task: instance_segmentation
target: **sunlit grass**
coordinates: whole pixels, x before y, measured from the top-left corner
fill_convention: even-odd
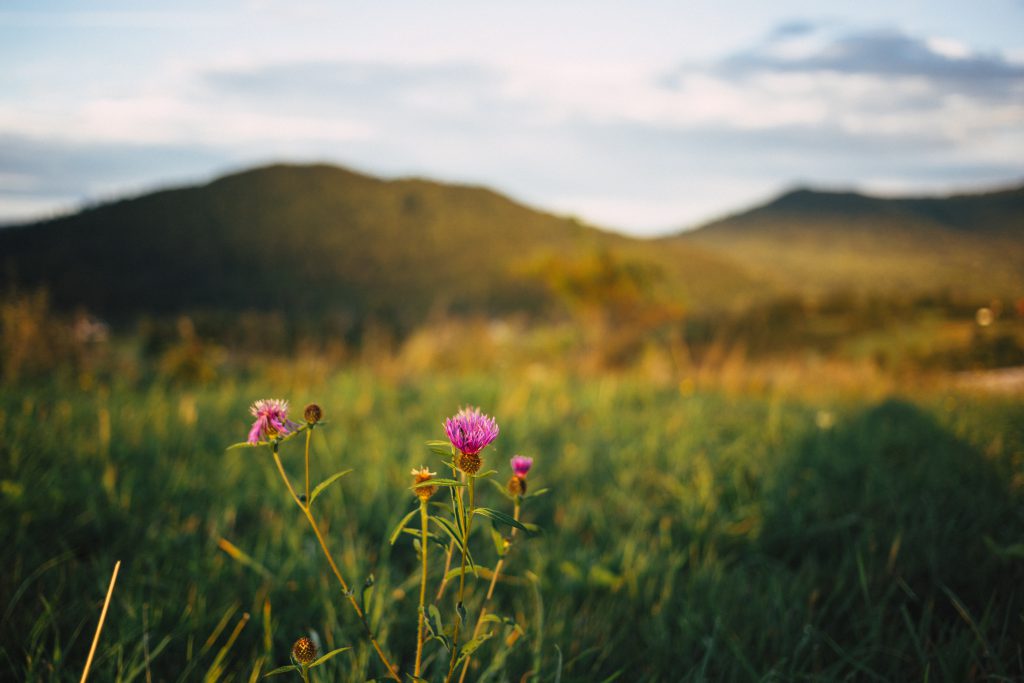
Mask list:
[[[137,381],[100,386],[32,385],[0,396],[0,499],[5,557],[0,576],[0,673],[11,680],[78,680],[114,560],[124,561],[90,680],[249,681],[286,660],[294,638],[314,630],[327,650],[351,645],[354,649],[323,665],[324,680],[361,681],[382,671],[323,565],[317,546],[281,489],[267,449],[224,452],[225,433],[244,438],[252,398],[286,394],[297,406],[313,399],[324,407],[327,426],[314,440],[313,465],[320,473],[356,470],[316,501],[336,558],[354,583],[373,572],[377,587],[367,615],[386,649],[400,654],[402,671],[411,671],[416,639],[418,560],[409,544],[388,545],[389,531],[412,506],[408,470],[433,458],[422,444],[443,436],[439,419],[465,404],[479,405],[502,422],[491,460],[500,462],[517,452],[537,455],[531,483],[554,491],[532,503],[529,515],[547,532],[516,550],[493,597],[494,609],[514,615],[528,631],[491,679],[517,681],[530,670],[542,681],[562,681],[775,680],[962,680],[1021,676],[1024,447],[1024,408],[1020,401],[928,392],[908,401],[886,400],[891,384],[867,399],[818,387],[799,398],[768,382],[757,391],[699,380],[683,385],[619,377],[567,378],[556,372],[515,372],[409,377],[355,369],[336,374],[286,365],[200,389]],[[302,448],[282,451],[285,466],[301,472]],[[478,662],[466,680],[478,680],[489,661],[484,650]],[[540,594],[529,589],[528,571],[539,578]],[[493,567],[496,557],[481,550],[480,564]]]

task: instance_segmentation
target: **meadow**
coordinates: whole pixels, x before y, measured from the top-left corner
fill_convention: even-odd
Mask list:
[[[313,672],[318,681],[365,681],[384,673],[340,593],[307,526],[282,487],[267,449],[225,449],[246,437],[253,399],[288,398],[296,411],[312,400],[323,406],[325,425],[312,438],[314,481],[344,468],[355,470],[322,493],[315,512],[348,581],[357,587],[372,573],[375,586],[365,594],[368,615],[385,651],[408,673],[415,648],[418,561],[410,537],[388,544],[395,524],[418,504],[410,490],[410,467],[442,464],[424,442],[445,437],[440,423],[463,405],[478,405],[498,420],[502,434],[482,455],[504,482],[513,453],[535,457],[530,486],[551,491],[526,503],[521,517],[543,531],[517,542],[491,607],[522,625],[523,633],[500,658],[496,639],[480,648],[467,680],[518,681],[1016,680],[1024,675],[1024,404],[1015,396],[989,396],[946,387],[903,388],[893,379],[870,390],[846,391],[826,373],[810,374],[804,388],[732,387],[720,382],[656,381],[637,373],[578,374],[532,365],[487,371],[395,372],[371,364],[265,359],[207,382],[181,382],[155,374],[70,372],[6,385],[0,397],[0,504],[4,558],[0,569],[0,679],[33,681],[78,681],[115,560],[123,563],[90,681],[253,681],[285,663],[295,638],[314,633],[325,649],[352,646]],[[427,646],[426,678],[441,680],[447,661],[435,641]],[[495,563],[486,524],[474,526],[480,566]],[[281,455],[293,478],[301,474],[302,446],[289,441]],[[509,502],[485,486],[483,504],[507,508]],[[486,582],[469,577],[472,613]],[[446,617],[454,612],[450,592],[439,606]],[[442,568],[433,566],[429,591],[435,590]]]

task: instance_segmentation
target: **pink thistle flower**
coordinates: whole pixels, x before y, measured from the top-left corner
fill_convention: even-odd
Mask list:
[[[525,478],[533,464],[533,458],[531,457],[519,455],[516,455],[511,458],[510,463],[515,476],[519,478]]]
[[[263,440],[268,440],[286,436],[298,427],[297,423],[291,421],[287,419],[288,402],[280,399],[265,399],[254,402],[249,411],[256,419],[248,435],[248,443],[255,445]]]
[[[454,416],[447,419],[444,423],[445,432],[452,444],[462,453],[466,455],[476,455],[492,442],[499,435],[499,429],[494,419],[482,413],[479,408],[467,408],[462,409]]]

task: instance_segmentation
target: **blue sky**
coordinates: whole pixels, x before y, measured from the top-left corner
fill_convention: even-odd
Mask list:
[[[1021,0],[804,2],[654,2],[309,2],[14,2],[0,4],[0,223],[39,216],[168,185],[205,181],[221,173],[273,161],[330,161],[386,177],[416,175],[493,187],[529,204],[635,234],[656,234],[687,227],[761,201],[797,184],[857,189],[884,194],[933,193],[1007,185],[1024,181],[1024,4]]]

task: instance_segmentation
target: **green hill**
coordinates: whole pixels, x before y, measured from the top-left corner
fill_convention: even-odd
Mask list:
[[[756,285],[727,260],[686,243],[651,250],[650,243],[622,237],[523,206],[485,188],[441,184],[419,179],[382,180],[331,166],[276,165],[226,176],[204,186],[168,190],[97,207],[47,222],[0,230],[0,282],[25,287],[47,286],[56,305],[65,308],[81,306],[116,319],[143,313],[258,310],[297,314],[332,313],[358,320],[368,316],[398,324],[414,324],[435,311],[496,313],[541,310],[550,296],[536,264],[580,257],[599,251],[658,272],[662,287],[674,298],[714,305]]]
[[[869,291],[888,295],[945,290],[968,296],[1019,296],[1024,287],[1024,189],[939,199],[878,199],[855,194],[798,190],[765,205],[690,232],[656,240],[632,239],[524,206],[488,189],[412,179],[383,180],[327,165],[275,165],[226,176],[205,185],[161,191],[96,207],[53,220],[0,230],[0,282],[4,288],[48,288],[53,302],[62,309],[82,307],[113,320],[131,320],[139,314],[270,312],[294,316],[328,315],[355,322],[371,318],[402,327],[415,325],[434,313],[534,314],[546,310],[556,296],[599,295],[603,291],[632,292],[614,305],[629,307],[645,295],[695,313],[740,307],[779,296]]]
[[[899,295],[944,291],[967,297],[1018,296],[1024,293],[1024,187],[996,192],[940,198],[883,199],[852,193],[823,192],[801,189],[784,195],[770,203],[670,238],[665,241],[701,246],[729,258],[774,287],[814,296],[837,290]]]

